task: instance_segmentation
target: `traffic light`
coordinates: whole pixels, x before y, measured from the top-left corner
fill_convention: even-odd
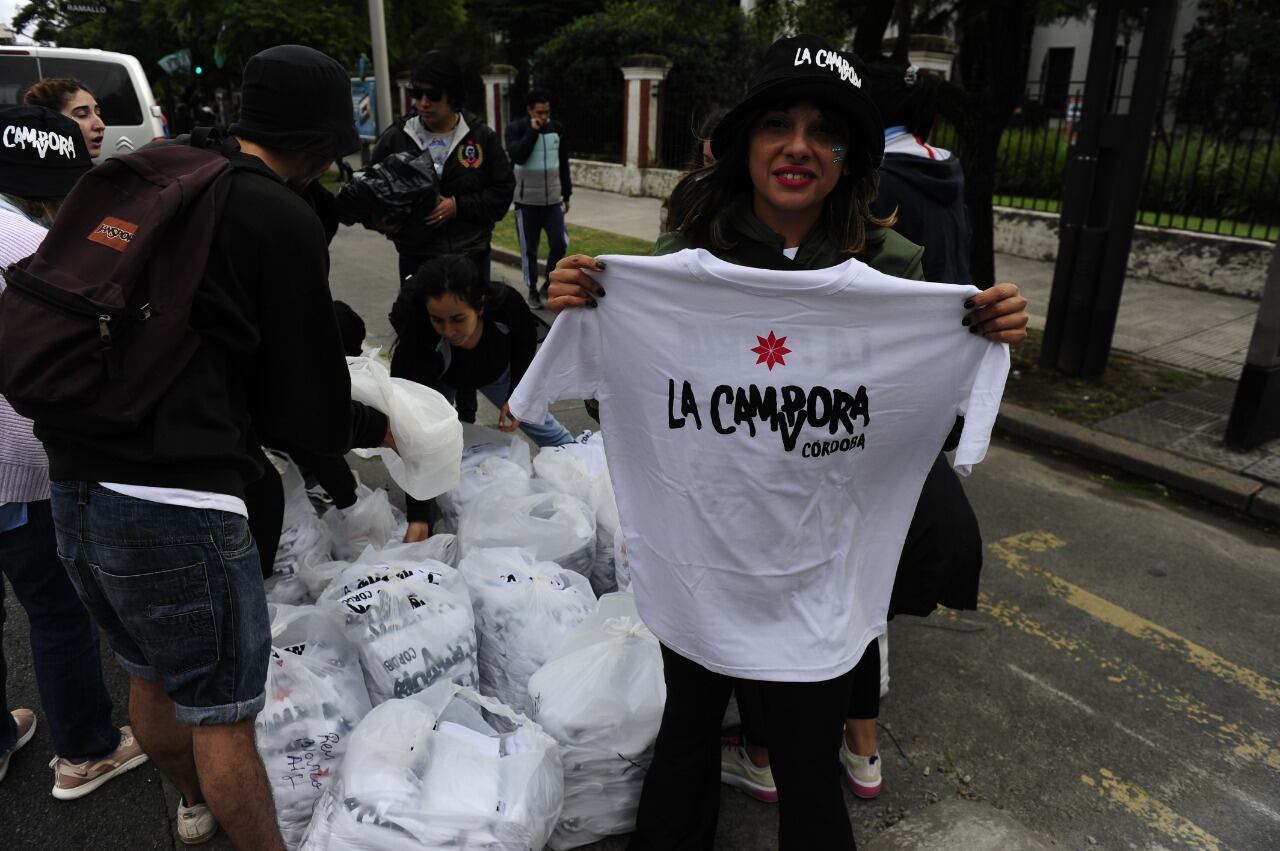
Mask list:
[[[194,68],[194,73],[197,75],[203,75],[203,67],[197,64]]]

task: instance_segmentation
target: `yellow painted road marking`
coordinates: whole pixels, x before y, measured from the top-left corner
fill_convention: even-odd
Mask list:
[[[1138,666],[1118,656],[1105,654],[1084,639],[1068,635],[1038,622],[1012,603],[994,599],[982,592],[979,597],[979,609],[1003,625],[1045,642],[1051,647],[1061,650],[1076,662],[1096,665],[1110,683],[1121,689],[1134,700],[1154,702],[1200,726],[1209,736],[1229,748],[1240,759],[1258,763],[1280,772],[1280,744],[1267,734],[1226,718],[1180,688],[1167,686]]]
[[[1050,593],[1089,615],[1130,635],[1150,643],[1163,651],[1173,653],[1198,668],[1224,681],[1244,688],[1268,703],[1280,707],[1280,683],[1262,674],[1228,660],[1209,649],[1030,563],[1025,553],[1041,553],[1066,546],[1065,542],[1046,531],[1031,531],[1007,537],[991,545],[990,549],[1010,569],[1022,576],[1037,576],[1046,580]]]
[[[1081,781],[1098,792],[1103,797],[1139,818],[1153,830],[1165,835],[1178,845],[1206,851],[1223,851],[1224,847],[1220,840],[1150,795],[1134,782],[1123,780],[1106,768],[1100,768],[1098,779],[1086,774],[1081,776]]]

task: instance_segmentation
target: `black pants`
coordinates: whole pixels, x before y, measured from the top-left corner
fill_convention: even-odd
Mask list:
[[[628,846],[629,851],[707,851],[713,847],[721,791],[719,727],[735,679],[710,671],[662,646],[667,699],[651,765],[641,794],[636,831]],[[770,740],[774,746],[772,769],[779,796],[779,851],[851,851],[856,848],[839,780],[838,749],[852,678],[851,671],[830,681],[810,683],[759,682],[759,689]]]
[[[878,717],[880,686],[880,659],[878,640],[870,643],[858,663],[851,672],[851,687],[845,718],[858,719],[873,719]],[[759,682],[739,680],[735,685],[734,693],[737,700],[742,724],[742,735],[749,744],[772,748],[769,757],[774,758],[769,727],[766,723],[761,689]]]

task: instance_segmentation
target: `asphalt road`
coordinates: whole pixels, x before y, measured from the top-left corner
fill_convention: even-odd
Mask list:
[[[1280,669],[1275,650],[1280,628],[1280,535],[1247,521],[1176,500],[1001,440],[966,485],[982,523],[988,548],[979,611],[897,619],[890,627],[891,690],[881,710],[884,793],[875,802],[848,800],[858,840],[869,846],[894,822],[920,820],[936,801],[966,799],[1003,811],[1048,844],[1065,848],[1262,850],[1280,848]],[[59,803],[50,797],[50,740],[44,730],[14,760],[0,788],[0,849],[91,846],[102,850],[172,848],[171,811],[155,769],[144,766],[79,802]],[[356,263],[367,242],[349,256],[335,243],[335,294],[363,312],[374,334],[395,285],[393,264]],[[773,849],[776,820],[771,807],[725,790],[718,848],[746,851]],[[11,706],[38,706],[29,660],[25,616],[9,595],[4,639]],[[125,720],[124,679],[113,662],[105,662],[120,724]],[[587,424],[578,404],[561,404],[557,413],[574,430]],[[610,839],[592,848],[613,851],[625,843]]]

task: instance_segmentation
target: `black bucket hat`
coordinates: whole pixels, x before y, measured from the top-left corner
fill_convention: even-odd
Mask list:
[[[277,150],[320,153],[335,159],[359,151],[360,145],[352,108],[350,76],[339,63],[320,51],[301,45],[281,45],[258,52],[246,64],[242,90],[240,119],[229,128],[229,133]]]
[[[74,185],[93,165],[80,126],[72,119],[46,107],[34,106],[20,106],[0,109],[0,192],[35,199],[48,199],[65,197]]]
[[[760,67],[753,76],[748,92],[723,118],[713,132],[711,142],[713,154],[718,158],[724,155],[733,137],[748,131],[747,123],[755,112],[782,101],[792,102],[808,97],[837,107],[849,122],[852,134],[851,145],[866,152],[873,167],[878,168],[883,157],[884,141],[881,118],[869,92],[865,65],[854,53],[836,50],[822,38],[808,33],[775,41],[769,48]]]

